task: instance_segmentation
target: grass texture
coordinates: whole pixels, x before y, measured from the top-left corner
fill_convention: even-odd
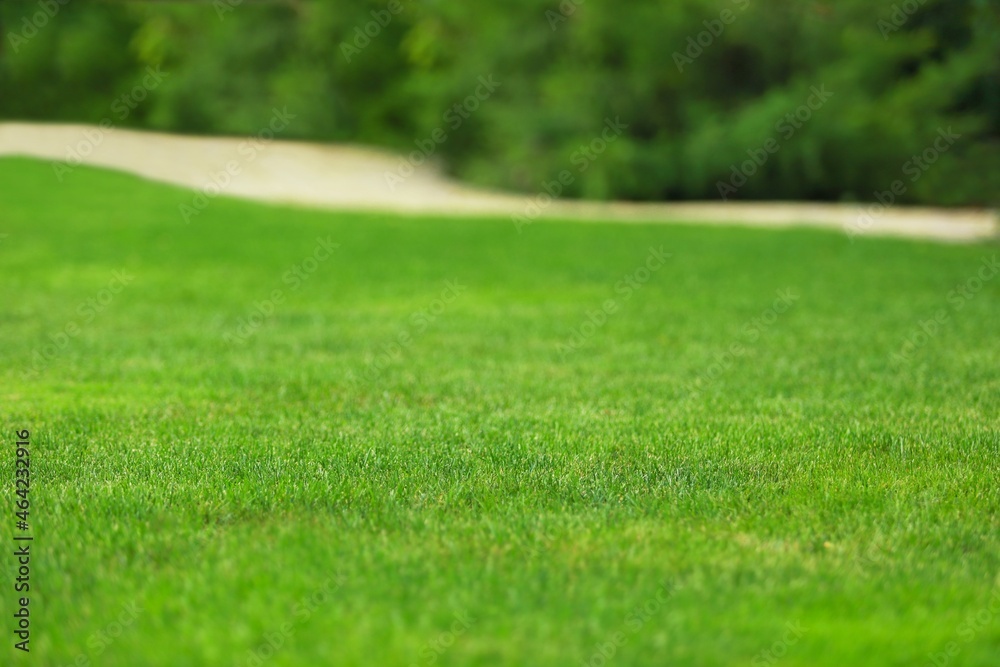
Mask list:
[[[15,560],[7,556],[0,603],[10,664],[66,666],[516,665],[993,666],[1000,651],[1000,375],[1000,293],[995,244],[951,245],[845,236],[834,232],[539,221],[517,232],[510,221],[331,213],[213,198],[186,224],[179,210],[192,193],[113,172],[78,167],[60,183],[44,161],[0,159],[0,388],[2,507],[14,536],[15,432],[31,431],[31,654],[13,650]]]

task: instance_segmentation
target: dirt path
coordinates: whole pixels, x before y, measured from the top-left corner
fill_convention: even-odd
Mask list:
[[[0,123],[0,155],[25,155],[50,160],[112,168],[155,180],[209,192],[263,201],[291,203],[340,210],[379,210],[415,213],[518,216],[518,228],[542,218],[562,218],[648,222],[693,222],[701,224],[740,224],[766,227],[809,226],[841,229],[851,235],[890,235],[960,242],[997,237],[1000,232],[996,211],[897,207],[870,212],[867,207],[837,204],[688,202],[684,203],[604,203],[555,200],[547,204],[545,197],[504,194],[466,186],[445,178],[430,165],[417,166],[409,176],[399,156],[366,147],[233,138],[195,137],[67,124]],[[54,169],[53,184],[60,182]]]

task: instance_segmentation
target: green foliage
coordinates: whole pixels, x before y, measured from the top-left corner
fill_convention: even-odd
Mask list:
[[[438,127],[449,134],[437,153],[450,171],[474,182],[532,192],[567,168],[576,174],[566,196],[638,199],[790,198],[868,200],[902,177],[908,185],[903,202],[996,205],[1000,190],[1000,4],[995,0],[931,0],[878,6],[864,0],[812,3],[783,0],[762,5],[744,0],[629,1],[587,0],[540,3],[534,0],[351,2],[282,2],[229,4],[219,3],[71,3],[16,52],[9,44],[0,57],[0,116],[98,121],[118,92],[129,89],[146,64],[160,64],[171,75],[126,123],[185,132],[254,133],[265,124],[273,107],[286,107],[298,116],[287,137],[372,142],[407,151]],[[479,77],[492,74],[503,85],[458,127],[451,127],[444,115],[474,91]],[[939,129],[951,127],[962,139],[912,181],[902,172],[909,160],[932,145]],[[573,153],[600,135],[606,119],[619,117],[629,128],[583,170],[573,165]],[[778,126],[805,103],[813,87],[824,86],[835,94],[789,137]],[[770,138],[781,145],[733,192],[719,188]],[[0,7],[5,31],[15,30],[36,6],[28,3]]]

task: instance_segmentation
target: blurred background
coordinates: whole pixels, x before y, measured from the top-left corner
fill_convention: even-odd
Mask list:
[[[372,0],[213,0],[177,2],[99,2],[42,0],[0,3],[0,119],[100,123],[194,134],[255,135],[278,107],[296,115],[281,138],[370,144],[406,153],[439,129],[447,134],[432,156],[447,173],[480,185],[531,193],[572,165],[573,154],[600,136],[610,118],[628,126],[565,190],[564,196],[598,199],[653,200],[719,199],[719,182],[731,182],[740,164],[758,155],[755,174],[729,198],[846,201],[871,201],[875,190],[889,185],[946,130],[961,136],[898,200],[914,204],[993,206],[1000,199],[1000,3],[994,0],[909,0],[905,2],[752,0],[550,0]],[[500,83],[483,99],[482,79]],[[832,93],[817,104],[816,91]]]

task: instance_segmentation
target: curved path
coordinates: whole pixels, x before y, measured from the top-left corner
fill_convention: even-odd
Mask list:
[[[894,207],[879,211],[860,205],[794,203],[700,202],[666,203],[589,202],[561,200],[547,202],[545,197],[505,194],[463,185],[445,178],[428,162],[409,171],[402,157],[366,147],[231,137],[195,137],[85,125],[0,122],[0,155],[22,155],[62,162],[70,167],[80,163],[130,172],[146,178],[215,193],[217,183],[224,195],[341,210],[376,210],[415,213],[515,216],[517,228],[541,218],[564,218],[634,222],[691,222],[703,224],[739,224],[767,227],[806,226],[840,229],[851,235],[889,235],[959,242],[998,237],[1000,229],[996,212],[986,210]],[[54,167],[53,184],[59,181]]]

